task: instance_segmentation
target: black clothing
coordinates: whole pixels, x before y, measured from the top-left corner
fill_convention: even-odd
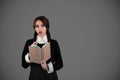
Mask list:
[[[57,73],[55,72],[63,67],[63,63],[60,50],[59,46],[57,41],[52,39],[50,41],[51,54],[51,58],[46,62],[47,64],[51,61],[53,65],[54,70],[55,71],[51,73],[47,73],[47,71],[43,70],[40,64],[34,63],[27,63],[25,59],[25,56],[28,52],[29,54],[28,46],[30,46],[34,41],[35,43],[35,39],[31,39],[27,40],[23,50],[22,57],[22,67],[24,68],[28,68],[26,67],[31,66],[30,74],[29,79],[30,80],[58,80]],[[38,44],[39,47],[41,47],[45,44]]]

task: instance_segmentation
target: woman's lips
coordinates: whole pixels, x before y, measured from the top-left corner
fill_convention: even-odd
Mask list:
[[[42,31],[40,31],[39,34],[42,34]]]

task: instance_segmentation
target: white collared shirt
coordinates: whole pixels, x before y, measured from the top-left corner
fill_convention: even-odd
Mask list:
[[[39,44],[43,44],[48,42],[48,40],[47,35],[46,35],[42,38],[37,35],[36,43],[37,41]],[[52,62],[50,62],[47,64],[49,68],[50,69],[46,72],[51,73],[54,71],[54,70]],[[27,63],[30,63],[29,54],[28,52],[25,56],[25,59]]]
[[[36,43],[37,41],[39,44],[43,44],[48,42],[47,35],[46,35],[42,38],[37,35]]]

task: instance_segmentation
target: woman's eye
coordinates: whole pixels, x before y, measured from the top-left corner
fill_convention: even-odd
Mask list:
[[[44,24],[41,24],[41,27],[44,27]]]
[[[35,28],[39,28],[39,26],[37,25],[35,25]]]

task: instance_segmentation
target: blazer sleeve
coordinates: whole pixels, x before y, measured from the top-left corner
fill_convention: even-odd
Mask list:
[[[28,40],[27,40],[24,46],[22,54],[22,66],[23,68],[27,68],[29,66],[29,62],[28,64],[25,59],[25,55],[29,52],[28,49]]]
[[[55,72],[56,70],[60,70],[63,66],[63,62],[62,58],[61,53],[58,42],[55,40],[55,46],[54,49],[55,47],[54,52],[55,57],[54,55],[55,63],[54,61],[53,65]]]

